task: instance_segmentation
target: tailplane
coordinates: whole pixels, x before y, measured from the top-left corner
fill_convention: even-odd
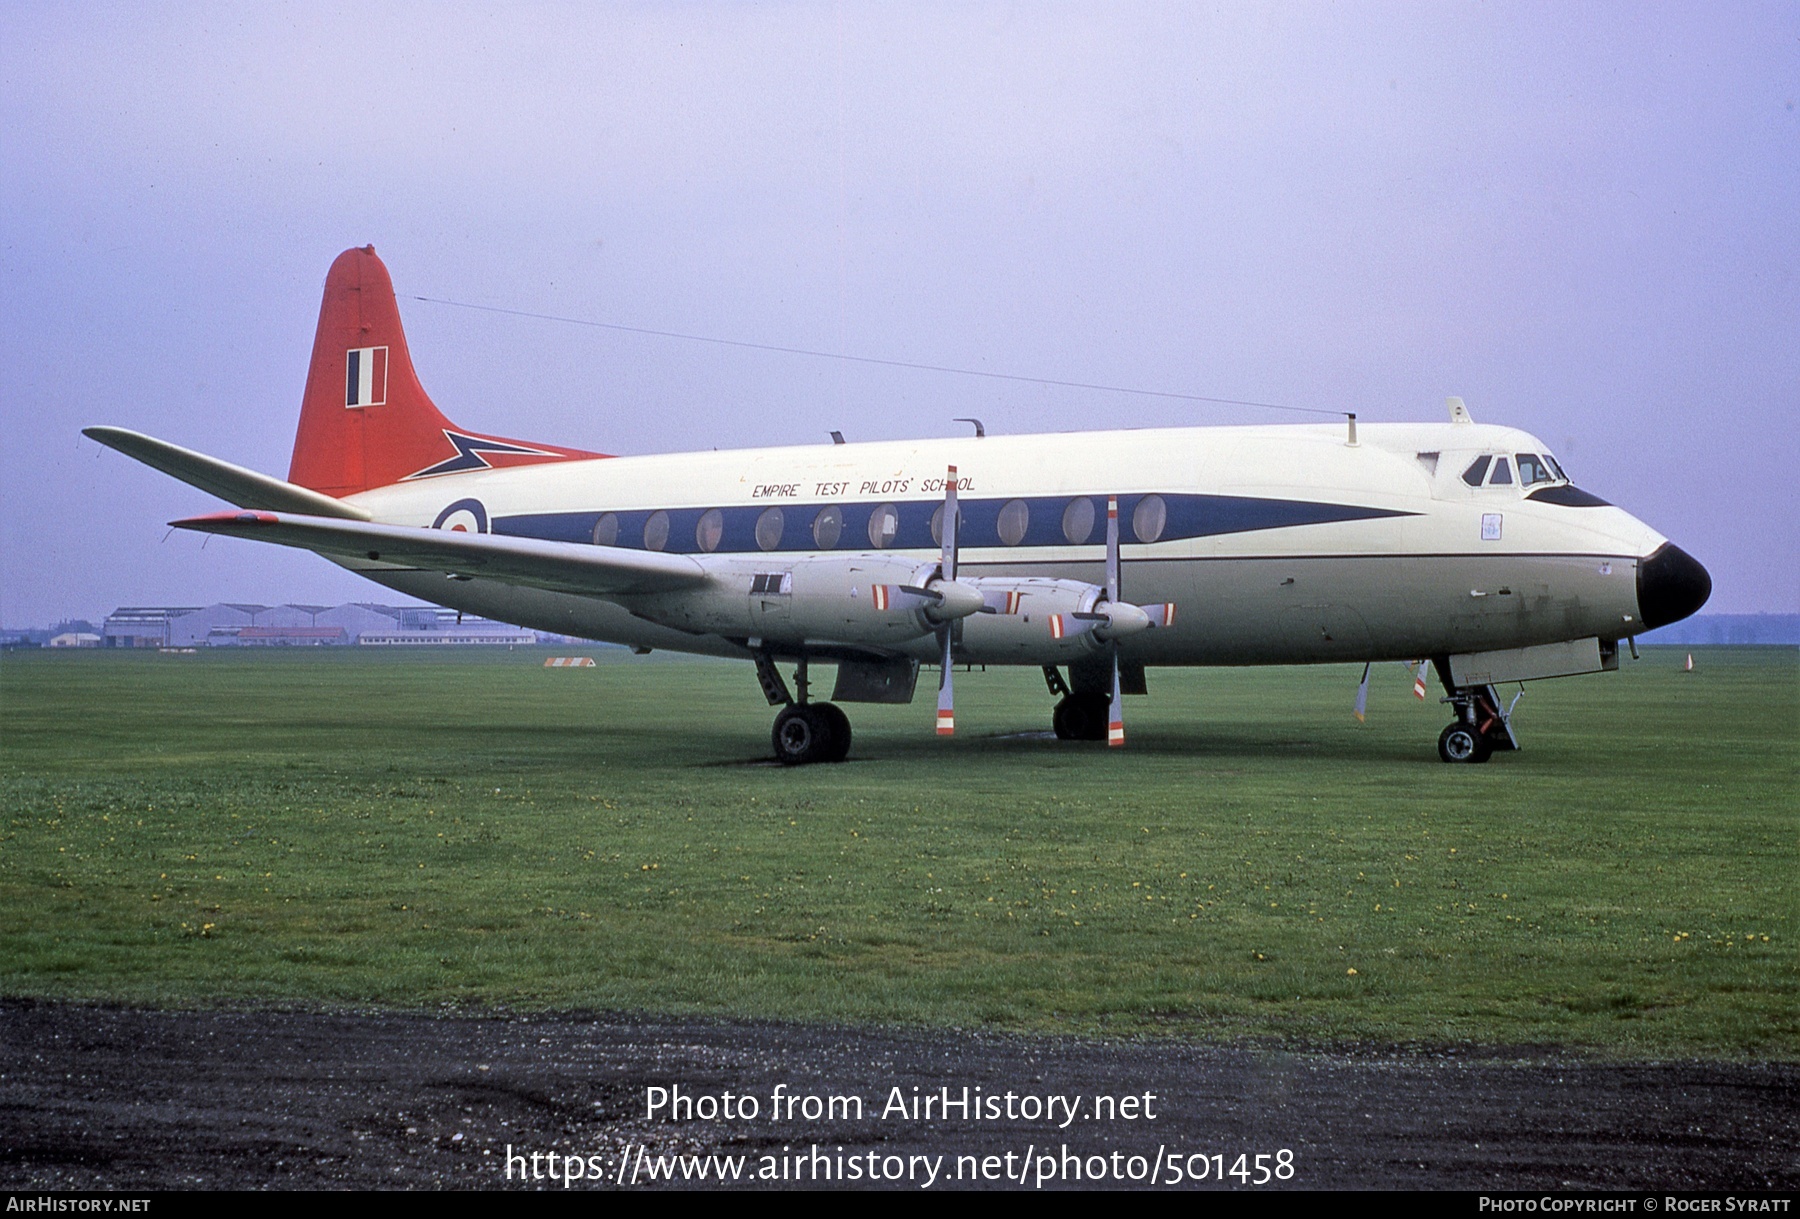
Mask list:
[[[344,251],[328,272],[288,481],[337,498],[409,480],[484,469],[606,456],[585,451],[478,434],[454,425],[436,408],[419,381],[408,352],[390,276],[371,245]]]

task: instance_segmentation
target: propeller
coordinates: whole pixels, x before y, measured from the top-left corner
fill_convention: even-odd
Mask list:
[[[1109,603],[1118,604],[1122,602],[1120,550],[1117,496],[1109,496],[1107,507],[1106,550],[1106,596]],[[1117,638],[1107,640],[1112,662],[1112,679],[1107,740],[1109,747],[1122,747],[1125,742],[1120,666]],[[1149,615],[1143,615],[1147,627]]]
[[[941,649],[941,662],[936,723],[937,736],[950,736],[954,735],[953,658],[952,652],[956,618],[946,618],[937,629]],[[951,464],[947,471],[941,527],[942,549],[940,579],[944,585],[955,586],[957,559],[958,512],[957,497],[957,467]]]

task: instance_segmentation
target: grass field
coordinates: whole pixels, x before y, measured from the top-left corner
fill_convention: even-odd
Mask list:
[[[1800,653],[1767,649],[1695,649],[1696,671],[1680,672],[1681,650],[1653,650],[1618,674],[1533,684],[1518,710],[1525,751],[1472,768],[1439,765],[1433,748],[1445,711],[1416,701],[1399,665],[1377,670],[1366,726],[1350,716],[1357,669],[1153,671],[1152,698],[1130,700],[1128,750],[1042,739],[1050,704],[1035,670],[959,676],[958,738],[935,740],[929,707],[850,707],[858,738],[850,763],[790,771],[766,765],[770,717],[747,666],[601,653],[596,669],[544,670],[540,653],[10,654],[0,661],[0,993],[190,1006],[230,1003],[591,1008],[1201,1038],[1576,1044],[1631,1055],[1799,1056]]]

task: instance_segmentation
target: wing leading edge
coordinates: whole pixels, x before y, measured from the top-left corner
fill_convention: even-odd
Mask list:
[[[700,564],[689,557],[608,547],[378,524],[293,513],[245,511],[212,514],[170,522],[176,528],[249,539],[309,550],[332,557],[440,571],[450,575],[494,578],[554,591],[604,597],[665,592],[702,586],[711,578]]]

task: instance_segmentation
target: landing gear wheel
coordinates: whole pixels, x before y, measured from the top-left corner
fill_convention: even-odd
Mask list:
[[[835,704],[827,703],[811,704],[812,709],[826,727],[827,745],[819,760],[829,762],[841,762],[846,758],[851,745],[852,731],[847,715]]]
[[[1459,721],[1448,726],[1439,737],[1438,750],[1441,760],[1447,763],[1480,763],[1488,760],[1492,752],[1492,745],[1486,737],[1472,725]]]
[[[828,759],[831,742],[828,721],[811,705],[789,704],[777,716],[772,729],[772,743],[778,761],[784,765],[804,765]]]
[[[1102,697],[1070,695],[1058,702],[1053,712],[1053,727],[1058,738],[1065,740],[1105,740],[1108,728],[1109,700]]]

